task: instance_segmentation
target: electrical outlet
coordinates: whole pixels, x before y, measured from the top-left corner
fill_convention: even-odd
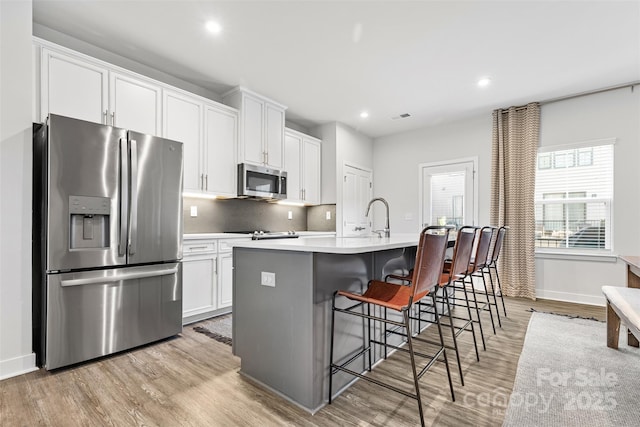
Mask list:
[[[190,216],[193,217],[197,217],[198,215],[197,210],[197,206],[191,206],[190,209]]]
[[[293,218],[293,213],[292,211],[288,211],[287,218],[288,216],[288,220],[292,220]]]
[[[325,216],[326,220],[330,220],[331,218],[331,211],[326,211],[326,215]]]
[[[275,287],[275,273],[271,272],[261,272],[261,285],[265,286],[274,287]]]

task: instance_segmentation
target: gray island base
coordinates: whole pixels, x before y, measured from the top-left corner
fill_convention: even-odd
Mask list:
[[[407,272],[413,265],[418,237],[418,233],[387,238],[320,238],[241,242],[234,246],[233,309],[233,353],[241,358],[241,374],[257,382],[312,413],[323,407],[328,398],[331,301],[334,291],[341,289],[363,293],[370,278],[383,279],[386,274]],[[335,356],[338,361],[358,352],[363,346],[367,321],[353,316],[343,316],[338,313],[336,317]],[[334,377],[332,394],[336,395],[355,379],[351,376],[339,372]],[[363,355],[351,365],[354,370],[364,370],[367,361]],[[382,358],[379,350],[374,356],[374,361]]]

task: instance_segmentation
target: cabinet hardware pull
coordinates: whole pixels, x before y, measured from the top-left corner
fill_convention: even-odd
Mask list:
[[[195,246],[193,247],[189,247],[189,250],[203,249],[207,249],[209,247],[205,246]]]
[[[105,110],[105,112],[103,113],[104,119],[104,123],[102,124],[108,125],[107,118],[107,110]]]
[[[201,183],[200,187],[203,191],[204,189],[204,174],[201,174]]]
[[[111,125],[114,126],[115,126],[115,112],[112,112],[111,115]]]
[[[208,191],[208,174],[206,174],[205,177],[205,190]]]

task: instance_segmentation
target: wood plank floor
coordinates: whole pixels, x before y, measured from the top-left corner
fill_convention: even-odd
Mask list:
[[[194,324],[185,327],[181,335],[163,342],[51,373],[42,370],[0,382],[0,426],[196,426],[407,426],[420,425],[415,401],[363,381],[358,382],[313,416],[239,375],[240,360],[232,355],[230,347],[193,331]],[[513,385],[518,361],[530,315],[530,309],[605,319],[605,308],[550,301],[506,298],[508,318],[503,319],[503,327],[493,336],[486,312],[483,318],[487,350],[480,350],[481,362],[476,362],[470,334],[462,333],[461,350],[466,386],[460,387],[453,353],[450,358],[457,401],[451,402],[444,365],[439,363],[422,377],[421,384],[426,421],[429,425],[448,426],[500,426]],[[375,376],[390,372],[397,376],[410,376],[406,355],[394,355],[374,369]],[[435,328],[429,328],[424,334],[435,333]]]

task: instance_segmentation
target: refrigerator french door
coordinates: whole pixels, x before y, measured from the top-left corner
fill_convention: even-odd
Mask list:
[[[182,143],[125,130],[52,114],[34,138],[34,199],[38,221],[34,220],[34,236],[40,236],[38,243],[34,242],[34,260],[38,255],[41,282],[34,291],[34,310],[40,310],[38,342],[34,342],[40,365],[53,369],[119,351],[174,335],[181,331],[182,296],[182,273],[180,261],[182,257]]]

